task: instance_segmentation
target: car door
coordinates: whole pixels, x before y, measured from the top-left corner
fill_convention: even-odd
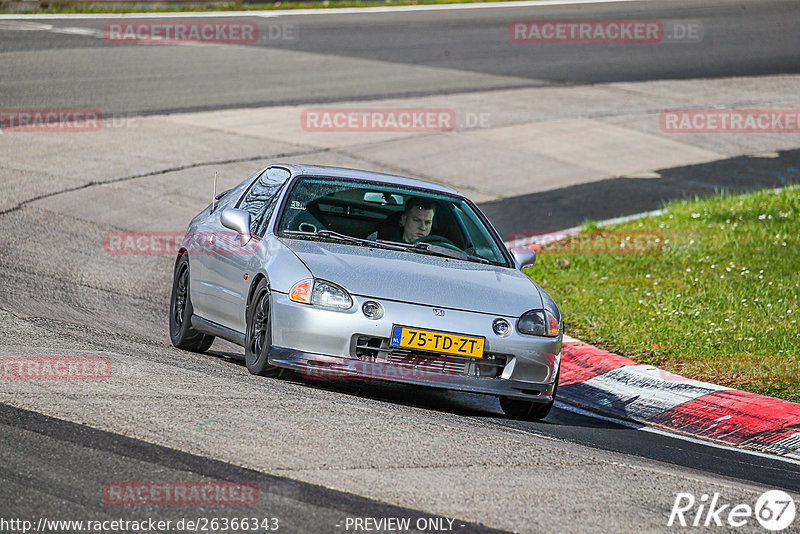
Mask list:
[[[290,175],[288,170],[278,167],[270,167],[264,171],[241,198],[235,207],[249,212],[251,217],[250,233],[253,237],[243,246],[238,235],[217,222],[215,230],[210,237],[211,247],[203,259],[204,268],[203,272],[210,299],[214,304],[205,309],[206,319],[240,332],[244,332],[244,312],[249,282],[242,277],[246,273],[252,273],[258,260],[260,238],[264,232],[266,224],[273,212],[279,191]]]

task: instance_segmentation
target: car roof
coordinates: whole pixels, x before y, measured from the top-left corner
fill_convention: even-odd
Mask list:
[[[424,189],[463,196],[456,190],[446,186],[418,179],[401,176],[361,170],[329,166],[292,164],[275,164],[270,167],[283,167],[290,171],[293,177],[300,176],[320,176],[338,178],[346,178],[377,183],[398,185]]]

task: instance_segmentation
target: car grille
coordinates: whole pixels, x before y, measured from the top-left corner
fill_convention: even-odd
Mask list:
[[[501,354],[485,353],[483,358],[472,358],[449,354],[425,352],[402,348],[390,347],[388,338],[365,336],[355,336],[353,347],[353,356],[363,361],[384,363],[427,372],[433,374],[485,377],[496,377],[501,375],[510,356]]]

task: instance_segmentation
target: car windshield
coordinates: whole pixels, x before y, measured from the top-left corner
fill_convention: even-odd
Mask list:
[[[378,184],[333,178],[305,177],[298,180],[290,192],[277,227],[278,236],[339,241],[356,245],[381,246],[423,254],[433,254],[469,261],[508,266],[508,262],[499,243],[473,205],[464,198],[436,192],[388,184]]]

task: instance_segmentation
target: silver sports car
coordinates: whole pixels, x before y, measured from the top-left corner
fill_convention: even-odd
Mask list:
[[[246,366],[253,374],[277,376],[285,369],[293,369],[312,379],[376,379],[496,395],[508,416],[537,420],[548,415],[556,394],[563,330],[561,313],[551,297],[519,269],[535,261],[535,252],[526,248],[509,251],[484,215],[471,201],[450,188],[410,178],[341,168],[282,164],[263,168],[239,185],[217,196],[190,224],[175,264],[170,315],[170,337],[176,347],[198,352],[208,349],[216,336],[244,346]]]

